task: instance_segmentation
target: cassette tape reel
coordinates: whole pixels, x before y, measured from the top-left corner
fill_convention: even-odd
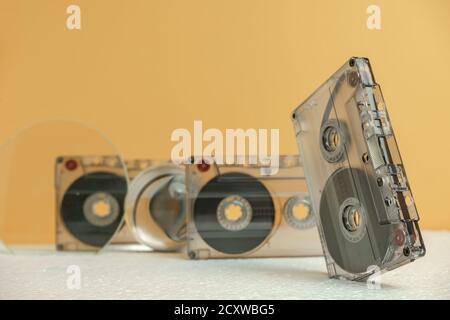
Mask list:
[[[186,165],[187,205],[188,216],[187,233],[188,256],[193,259],[248,257],[303,256],[320,255],[322,252],[308,193],[299,157],[295,156],[281,156],[278,173],[265,176],[264,169],[260,164],[248,165],[219,165],[212,163]]]
[[[186,221],[185,196],[186,191],[184,173],[184,168],[167,162],[162,162],[143,171],[132,180],[125,202],[126,212],[126,220],[132,231],[135,237],[139,242],[159,251],[173,251],[182,248],[185,244]]]
[[[125,161],[127,177],[118,156],[84,156],[61,156],[56,159],[55,178],[57,209],[57,228],[56,237],[58,250],[66,250],[85,251],[94,250],[104,246],[106,242],[117,245],[125,245],[137,243],[129,227],[122,223],[124,215],[124,203],[128,188],[128,178],[131,179],[147,167],[153,165],[151,160],[137,160]]]
[[[369,60],[365,58],[352,58],[293,112],[293,120],[314,208],[330,277],[342,277],[354,280],[363,280],[375,272],[390,270],[421,257],[426,253],[418,224],[418,215],[379,85],[375,82]]]

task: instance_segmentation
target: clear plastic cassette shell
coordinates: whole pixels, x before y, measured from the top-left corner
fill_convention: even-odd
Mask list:
[[[127,181],[134,178],[140,172],[153,164],[152,160],[142,159],[125,160],[124,165],[116,155],[68,155],[57,157],[55,165],[56,219],[56,244],[58,250],[71,251],[95,251],[102,242],[95,239],[101,237],[102,229],[114,224],[116,230],[110,241],[110,245],[126,245],[137,244],[131,228],[127,223],[118,224],[123,220],[125,209],[125,198],[128,191]],[[75,220],[77,216],[82,217],[84,224],[80,224],[80,219]],[[96,226],[101,227],[95,230]]]
[[[60,156],[56,161],[55,181],[57,202],[56,237],[58,250],[93,251],[104,241],[97,239],[102,237],[103,229],[111,225],[111,230],[118,229],[109,242],[109,248],[122,248],[128,250],[144,250],[135,244],[141,244],[151,249],[163,251],[171,251],[181,248],[184,244],[185,220],[185,211],[184,204],[185,198],[184,169],[165,161],[149,159],[128,159],[124,160],[127,176],[126,178],[118,157],[109,155],[97,156],[82,155],[84,156]],[[117,217],[120,222],[124,216],[124,224],[112,226]],[[127,177],[131,182],[127,186],[126,181]]]
[[[425,254],[425,249],[418,224],[419,219],[404,167],[400,155],[380,87],[375,81],[369,61],[365,58],[352,58],[295,110],[292,116],[297,140],[303,159],[303,163],[321,238],[329,275],[333,277],[342,277],[354,280],[362,280],[374,273],[390,270],[417,259]]]
[[[263,257],[317,256],[322,254],[320,242],[299,156],[281,156],[278,172],[255,161],[255,164],[219,165],[210,159],[199,164],[186,164],[187,208],[187,244],[188,256],[192,259]]]

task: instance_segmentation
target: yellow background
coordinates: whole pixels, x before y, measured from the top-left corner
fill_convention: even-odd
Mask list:
[[[65,118],[82,121],[105,132],[126,157],[169,157],[171,148],[170,134],[176,128],[192,128],[194,120],[202,120],[206,128],[280,128],[282,154],[297,152],[289,113],[351,56],[368,56],[371,60],[377,81],[381,84],[424,228],[450,229],[449,161],[450,107],[449,86],[450,66],[450,1],[403,0],[377,1],[224,0],[70,1],[34,1],[2,0],[0,6],[0,143],[20,128],[40,119]],[[382,29],[370,31],[366,26],[366,9],[371,3],[381,6]],[[66,7],[74,3],[81,7],[81,30],[70,31],[66,27]]]

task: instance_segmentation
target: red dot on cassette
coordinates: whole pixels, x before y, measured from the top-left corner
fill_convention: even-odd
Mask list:
[[[401,229],[397,229],[394,234],[394,241],[397,246],[403,246],[405,242],[406,237],[404,231]]]
[[[201,172],[205,172],[209,170],[210,166],[210,165],[203,160],[202,161],[202,162],[198,164],[197,165],[197,169]]]
[[[78,165],[77,161],[76,161],[72,159],[66,161],[65,166],[67,170],[72,171],[76,169],[77,169]]]

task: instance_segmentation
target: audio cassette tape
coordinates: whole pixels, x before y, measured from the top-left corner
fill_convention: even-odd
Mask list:
[[[391,270],[425,255],[425,249],[418,223],[419,218],[380,87],[375,81],[369,61],[365,58],[351,58],[304,102],[292,114],[296,137],[302,157],[309,189],[330,277],[363,280],[375,273]]]
[[[134,160],[125,162],[127,174],[123,167],[123,163],[118,156],[62,156],[57,158],[55,179],[57,212],[56,219],[56,245],[58,250],[95,251],[103,247],[111,241],[111,244],[133,244],[137,243],[129,227],[123,223],[124,211],[124,203],[128,187],[128,178],[132,178],[145,168],[152,165],[152,160]]]
[[[185,193],[186,193],[184,168],[166,161],[154,165],[144,170],[132,179],[125,201],[126,221],[128,226],[130,226],[134,236],[139,242],[159,251],[172,251],[180,249],[185,245],[186,222]]]
[[[322,254],[320,242],[299,156],[280,156],[280,165],[277,173],[273,175],[270,167],[265,168],[262,164],[254,161],[255,164],[218,165],[212,161],[186,165],[187,207],[187,244],[188,254],[191,259],[293,256],[313,256]]]

